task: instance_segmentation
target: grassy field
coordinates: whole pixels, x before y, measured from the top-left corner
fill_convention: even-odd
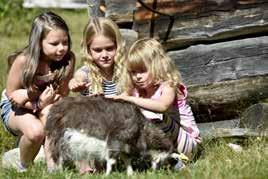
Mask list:
[[[260,138],[250,138],[248,139],[234,139],[211,141],[204,141],[202,153],[196,161],[188,164],[186,169],[180,172],[167,169],[154,172],[154,171],[149,170],[145,172],[137,172],[132,178],[151,178],[155,179],[160,178],[215,178],[219,179],[224,178],[246,178],[250,179],[255,178],[267,178],[268,174],[268,159],[267,140]],[[5,86],[7,70],[7,64],[6,57],[15,50],[23,47],[27,44],[27,40],[33,17],[43,10],[22,10],[12,3],[7,6],[2,2],[10,2],[7,0],[0,1],[0,33],[1,37],[0,46],[0,90],[2,91]],[[3,169],[0,163],[0,179],[5,178],[76,178],[104,178],[103,174],[79,176],[76,171],[65,171],[51,174],[47,174],[44,163],[40,162],[33,165],[27,173],[18,173],[12,169]],[[82,37],[82,31],[87,21],[87,14],[86,10],[81,10],[77,11],[71,10],[53,10],[65,19],[70,28],[73,42],[73,46],[72,48],[77,57],[77,66],[80,66],[80,41]],[[15,138],[6,132],[4,130],[2,126],[0,128],[0,152],[2,154],[15,146]],[[226,145],[230,142],[237,143],[243,147],[243,151],[239,153],[233,151]],[[106,178],[126,178],[125,172],[117,172]],[[20,2],[20,0],[12,0],[15,2]]]

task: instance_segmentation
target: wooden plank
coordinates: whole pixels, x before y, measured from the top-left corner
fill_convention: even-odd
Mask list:
[[[252,129],[240,128],[227,129],[223,128],[218,128],[216,129],[211,129],[205,133],[201,133],[201,137],[206,140],[207,139],[222,138],[239,137],[246,137],[244,138],[251,137],[268,137],[268,131],[258,132]]]
[[[189,91],[189,101],[196,116],[197,122],[205,122],[231,119],[239,116],[246,108],[262,99],[268,98],[268,59],[268,36],[264,36],[262,37],[244,39],[213,44],[192,46],[184,50],[171,51],[167,53],[175,62],[182,75],[184,81],[188,87]]]
[[[200,134],[202,138],[206,140],[209,139],[217,138],[236,137],[257,137],[259,136],[268,137],[268,133],[267,129],[262,131],[257,131],[256,129],[240,128],[239,129],[240,120],[238,119],[234,119],[232,120],[227,120],[214,122],[204,123],[199,123],[197,124],[200,131]]]
[[[197,123],[199,129],[201,134],[206,135],[207,132],[208,134],[210,130],[213,130],[219,128],[223,128],[227,129],[238,128],[240,124],[240,119],[232,119],[228,120],[225,120],[212,122],[202,123]]]
[[[133,22],[133,15],[134,11],[136,8],[136,0],[105,0],[106,9],[105,16],[110,18],[119,24],[124,23]]]
[[[253,7],[258,5],[267,3],[267,1],[263,0],[231,0],[233,1],[227,0],[179,0],[181,1],[175,0],[157,0],[157,6],[156,10],[162,13],[179,16],[198,17],[202,16],[205,14],[212,13],[216,11],[231,11],[231,10],[243,8],[248,7]],[[159,18],[160,16],[156,14],[153,15],[153,13],[144,7],[140,5],[139,5],[135,13],[135,21],[147,21],[153,18]],[[154,0],[143,0],[143,1],[148,7],[152,7],[153,1]]]
[[[209,11],[205,14],[198,16],[189,17],[187,16],[176,16],[173,26],[169,35],[168,41],[164,43],[165,49],[173,49],[184,48],[188,46],[193,44],[204,43],[211,43],[214,41],[225,40],[227,39],[240,37],[247,35],[254,35],[263,33],[264,34],[268,32],[268,2],[255,7],[247,6],[242,9],[236,8],[229,11]],[[164,16],[155,21],[155,30],[154,37],[156,38],[163,39],[166,35],[167,28],[170,22],[169,18]],[[150,21],[135,21],[133,27],[139,34],[140,37],[148,37],[150,32]]]
[[[192,46],[184,50],[171,51],[167,53],[175,62],[183,77],[184,81],[187,85],[205,85],[210,84],[221,81],[241,79],[241,78],[268,74],[268,36],[262,36],[264,37],[251,38],[245,39],[212,44],[204,45],[198,45]]]
[[[215,83],[210,85],[203,85],[189,86],[188,89],[189,93],[188,100],[192,108],[196,118],[197,122],[204,122],[224,120],[238,118],[243,111],[250,106],[260,101],[268,98],[268,75],[256,77],[245,78],[238,80],[233,80]]]
[[[96,16],[99,17],[103,17],[104,15],[104,10],[103,12],[101,8],[103,7],[103,2],[100,1],[102,0],[87,0],[88,8],[87,7],[88,11],[88,13],[89,17],[93,16],[92,17]]]
[[[169,36],[169,40],[164,43],[165,49],[170,49],[186,47],[190,45],[201,43],[209,43],[216,42],[222,40],[226,41],[228,40],[232,40],[232,38],[243,38],[243,36],[260,36],[260,34],[268,34],[268,8],[266,11],[263,9],[259,9],[253,12],[251,11],[250,15],[243,13],[239,12],[239,15],[232,16],[226,19],[223,19],[218,21],[217,18],[213,21],[214,17],[208,17],[206,22],[202,22],[205,24],[197,24],[198,20],[192,22],[192,24],[188,23],[187,22],[187,26],[182,28],[180,24],[177,28],[175,24]],[[159,38],[162,39],[166,36],[166,29],[159,29],[158,27]]]

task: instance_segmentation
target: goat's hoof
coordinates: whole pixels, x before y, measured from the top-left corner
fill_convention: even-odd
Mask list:
[[[132,168],[127,168],[127,176],[132,176],[133,174],[134,173]]]

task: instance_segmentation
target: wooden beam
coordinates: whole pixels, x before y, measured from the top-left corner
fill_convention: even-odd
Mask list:
[[[256,6],[259,4],[267,3],[267,1],[263,0],[231,0],[233,1],[227,0],[190,0],[192,1],[186,0],[177,1],[175,0],[158,0],[157,3],[158,5],[156,9],[158,11],[167,14],[179,16],[196,16],[194,17],[202,16],[202,14],[206,14],[210,12],[219,11],[230,11],[236,9],[244,8],[246,6],[251,7]],[[145,21],[149,20],[153,18],[160,18],[160,16],[158,15],[153,15],[153,13],[145,8],[145,7],[139,5],[136,10],[134,18],[135,18],[135,21]],[[153,1],[154,0],[144,0],[145,4],[150,7],[152,7]]]
[[[260,101],[268,98],[268,76],[260,76],[258,77],[245,78],[238,80],[232,80],[221,82],[216,83],[209,85],[204,85],[188,86],[189,95],[188,100],[192,108],[196,118],[197,122],[207,122],[232,119],[239,117],[242,112],[250,106]]]
[[[191,46],[191,47],[184,50],[169,51],[168,54],[175,62],[179,70],[182,74],[184,81],[187,85],[206,85],[218,82],[229,80],[234,80],[252,76],[267,75],[268,73],[268,36],[261,37],[244,39],[212,44]]]
[[[131,22],[132,24],[133,20],[133,15],[134,11],[136,8],[136,0],[105,0],[106,9],[105,14],[105,16],[110,18],[119,24]]]
[[[226,11],[216,11],[212,10],[205,13],[201,15],[195,16],[175,16],[175,21],[170,33],[167,41],[163,44],[165,48],[169,50],[187,47],[194,44],[205,43],[212,43],[216,41],[226,41],[233,38],[241,38],[246,35],[257,36],[262,33],[263,34],[268,33],[268,2],[263,4],[256,4],[256,8],[248,5],[239,10],[239,6],[234,9]],[[155,20],[155,32],[154,37],[161,40],[165,37],[170,20],[169,17],[162,17]],[[150,21],[135,21],[133,27],[139,33],[139,37],[149,37]]]
[[[165,48],[169,50],[176,48],[180,48],[185,47],[196,44],[205,43],[215,43],[218,41],[226,41],[231,40],[235,38],[242,38],[246,36],[257,36],[264,35],[268,33],[268,7],[266,11],[260,8],[261,9],[254,9],[241,11],[237,12],[234,16],[230,15],[227,19],[226,13],[225,13],[218,17],[212,16],[207,17],[206,20],[202,21],[198,23],[198,19],[191,22],[187,22],[184,27],[183,27],[177,23],[173,27],[171,32],[169,36],[169,40],[164,43]],[[158,35],[160,39],[163,39],[166,33],[166,29],[162,28],[162,29],[158,28]]]
[[[201,137],[205,140],[221,138],[240,137],[238,138],[244,137],[242,138],[251,137],[268,137],[268,131],[267,129],[260,131],[256,130],[258,129],[248,128],[241,128],[239,127],[240,123],[240,120],[238,119],[235,119],[231,120],[227,120],[214,122],[202,123],[198,123],[198,129],[199,127]]]

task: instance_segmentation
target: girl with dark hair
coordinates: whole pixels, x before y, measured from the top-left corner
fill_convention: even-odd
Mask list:
[[[20,136],[19,146],[20,156],[20,160],[14,166],[20,171],[24,171],[33,161],[45,139],[44,128],[47,113],[52,104],[68,94],[68,83],[73,74],[75,62],[75,57],[71,50],[71,40],[68,27],[63,19],[59,16],[51,12],[44,12],[37,16],[33,22],[28,44],[24,49],[9,56],[9,61],[10,67],[7,79],[6,89],[2,92],[1,107],[1,116],[5,129],[15,136]]]

